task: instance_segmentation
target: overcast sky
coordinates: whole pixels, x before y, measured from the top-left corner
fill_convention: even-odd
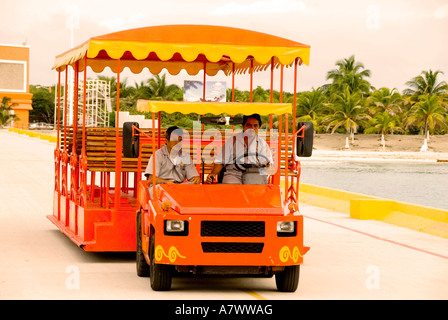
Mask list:
[[[405,82],[418,75],[424,70],[442,70],[445,74],[439,79],[448,81],[448,0],[352,0],[246,0],[242,1],[218,0],[119,0],[19,0],[11,1],[1,0],[0,44],[26,44],[30,46],[30,84],[51,85],[56,83],[57,73],[51,70],[55,56],[69,49],[71,45],[71,32],[67,27],[70,16],[75,15],[74,44],[78,45],[94,36],[131,28],[169,24],[205,24],[238,27],[272,34],[310,45],[311,49],[310,66],[299,67],[299,92],[326,84],[326,73],[335,67],[335,61],[354,55],[357,61],[362,62],[372,73],[370,80],[373,86],[406,89]],[[268,76],[255,78],[255,84],[269,89]],[[292,91],[292,76],[286,73],[285,91]],[[237,79],[237,88],[246,89],[247,79]],[[192,80],[187,75],[180,80]],[[149,78],[149,74],[139,76]],[[172,83],[174,78],[168,77]],[[133,79],[127,84],[133,84]],[[94,77],[93,73],[87,75]]]

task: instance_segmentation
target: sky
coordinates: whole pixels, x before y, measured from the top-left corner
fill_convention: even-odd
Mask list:
[[[309,90],[327,83],[326,76],[328,71],[336,68],[335,63],[352,55],[373,73],[369,80],[374,87],[396,88],[401,91],[407,87],[405,83],[425,70],[439,70],[445,73],[438,79],[448,81],[448,0],[337,0],[246,0],[242,1],[224,0],[217,1],[213,0],[125,0],[20,0],[12,1],[0,0],[0,44],[26,45],[30,47],[30,84],[48,86],[57,83],[57,73],[51,70],[56,55],[84,42],[92,37],[126,29],[167,24],[197,24],[230,26],[267,33],[311,45],[310,66],[300,66],[298,76],[298,91]],[[192,77],[183,72],[177,77],[167,76],[168,83],[182,84],[184,80],[202,80],[202,76]],[[267,71],[265,75],[254,75],[254,86],[270,87],[270,75]],[[292,92],[293,79],[292,68],[285,70],[284,90]],[[128,78],[128,85],[152,76],[148,73],[135,76],[125,72],[121,79]],[[241,90],[248,90],[248,76],[236,79],[236,87]],[[231,80],[220,74],[215,80],[227,82],[227,87],[231,86]],[[94,72],[88,73],[88,77],[94,77]],[[72,24],[73,32],[69,28]]]

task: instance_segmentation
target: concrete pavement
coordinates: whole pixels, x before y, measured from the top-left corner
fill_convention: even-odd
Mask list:
[[[276,299],[448,299],[448,239],[442,238],[378,221],[351,219],[349,215],[307,205],[301,204],[301,211],[305,218],[305,244],[312,248],[305,256],[301,271],[299,287],[295,293],[284,294],[276,291],[274,279],[246,279],[174,278],[172,290],[168,292],[155,292],[150,289],[148,278],[138,278],[135,269],[135,253],[90,253],[82,251],[57,229],[45,216],[52,213],[52,195],[54,170],[53,157],[54,143],[0,129],[0,299],[167,299],[171,300],[188,299],[232,299],[237,300]]]

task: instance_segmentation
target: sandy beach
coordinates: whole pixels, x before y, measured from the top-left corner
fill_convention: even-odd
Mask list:
[[[387,135],[385,141],[385,148],[383,149],[380,135],[376,134],[359,134],[354,136],[354,144],[349,138],[349,149],[345,148],[347,135],[334,133],[336,134],[315,134],[314,141],[313,154],[311,158],[300,158],[301,161],[325,159],[332,159],[356,161],[408,161],[431,162],[444,162],[448,163],[448,135],[442,135],[430,136],[430,140],[427,143],[427,151],[421,151],[424,141],[423,135]],[[36,130],[35,132],[52,135],[56,136],[56,130]]]
[[[420,151],[425,141],[422,135],[390,135],[386,136],[384,150],[381,141],[381,136],[377,134],[363,134],[355,135],[354,144],[349,138],[349,149],[346,148],[346,134],[316,134],[314,138],[314,145],[312,159],[328,158],[353,161],[357,160],[362,161],[413,161],[436,162],[448,162],[448,135],[443,135],[431,136],[427,144],[427,151]]]

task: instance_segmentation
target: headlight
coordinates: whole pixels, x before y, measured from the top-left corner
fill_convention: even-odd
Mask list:
[[[167,220],[166,223],[166,231],[171,232],[180,232],[184,231],[184,221],[180,220]]]
[[[294,221],[281,221],[277,222],[277,236],[281,237],[294,236],[296,235],[296,222]]]
[[[165,235],[176,235],[183,236],[188,235],[188,221],[180,220],[165,220]]]

